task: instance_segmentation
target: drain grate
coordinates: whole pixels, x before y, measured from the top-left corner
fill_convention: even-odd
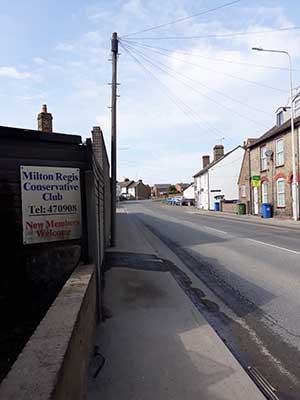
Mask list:
[[[249,366],[248,368],[248,372],[251,377],[259,388],[264,393],[268,400],[280,400],[276,394],[277,391],[275,387],[273,387],[269,381],[265,378],[257,368]]]

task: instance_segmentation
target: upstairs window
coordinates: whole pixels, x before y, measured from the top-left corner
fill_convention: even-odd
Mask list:
[[[241,197],[244,198],[246,197],[246,185],[241,185]]]
[[[266,146],[262,146],[260,149],[261,163],[261,171],[263,171],[267,169],[267,158],[266,153],[267,149]]]
[[[281,139],[276,140],[276,166],[280,166],[284,164],[284,140],[283,138],[279,138]]]
[[[281,112],[278,112],[276,116],[277,124],[279,126],[283,124],[284,120],[284,118],[283,111],[279,111]]]

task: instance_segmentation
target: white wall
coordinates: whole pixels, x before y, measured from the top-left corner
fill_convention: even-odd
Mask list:
[[[195,193],[194,184],[191,185],[183,191],[183,197],[187,199],[194,199],[195,197]]]
[[[128,193],[134,197],[136,196],[135,191],[135,187],[130,188],[128,189]]]
[[[126,194],[127,192],[127,188],[126,187],[122,187],[121,190],[121,191],[122,194]]]
[[[241,166],[244,154],[244,148],[239,147],[231,153],[222,160],[220,161],[214,166],[209,169],[209,199],[210,197],[209,205],[211,210],[214,210],[215,195],[224,195],[225,200],[236,200],[239,198],[238,187],[238,180]],[[218,190],[218,192],[211,192],[215,190]]]
[[[207,170],[205,173],[195,179],[195,204],[197,208],[208,210],[208,188],[209,178]]]
[[[116,194],[118,198],[121,194],[122,192],[122,189],[118,183],[117,182],[116,189]]]

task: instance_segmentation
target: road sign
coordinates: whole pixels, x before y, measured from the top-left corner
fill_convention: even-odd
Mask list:
[[[252,176],[252,186],[255,187],[260,187],[261,185],[261,177],[259,175],[256,175]]]

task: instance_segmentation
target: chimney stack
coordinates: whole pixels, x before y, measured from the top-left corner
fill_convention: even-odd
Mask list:
[[[43,132],[52,133],[53,131],[52,121],[53,119],[52,114],[47,112],[47,106],[45,103],[42,107],[42,111],[38,114],[37,122],[38,120],[38,130]]]
[[[210,156],[208,155],[204,155],[202,156],[202,160],[203,168],[204,168],[208,165],[210,164]]]
[[[214,161],[216,161],[222,157],[224,156],[224,146],[222,145],[215,145],[213,149],[214,159]]]

